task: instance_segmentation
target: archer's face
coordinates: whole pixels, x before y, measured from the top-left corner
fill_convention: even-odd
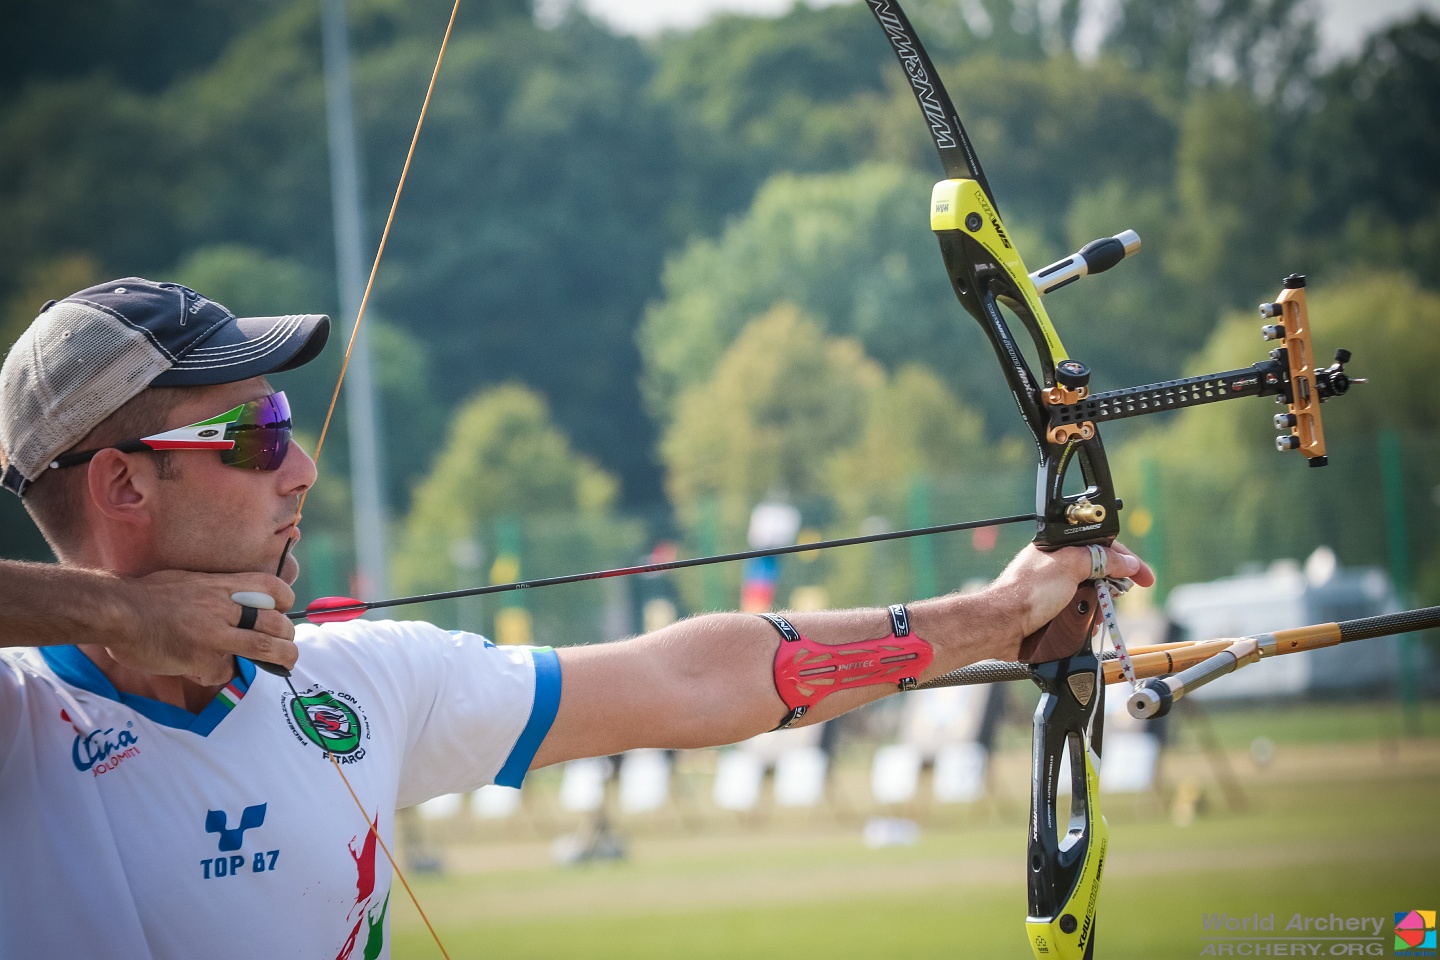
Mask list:
[[[301,494],[316,480],[316,468],[310,457],[293,442],[279,470],[263,471],[224,465],[215,451],[175,451],[171,455],[177,477],[154,483],[153,548],[156,559],[171,568],[203,572],[274,572],[289,538],[299,534],[293,525]],[[173,429],[217,415],[246,402],[274,392],[262,377],[203,389],[173,412],[167,427]],[[287,558],[281,577],[291,583],[299,573],[293,554]]]

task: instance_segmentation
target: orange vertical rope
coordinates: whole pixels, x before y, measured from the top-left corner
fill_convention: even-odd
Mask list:
[[[455,0],[436,62],[395,191],[376,254],[367,281],[349,341],[343,358],[341,370],[332,395],[312,460],[318,463],[340,394],[359,330],[366,312],[380,263],[384,254],[403,189],[406,183],[418,142],[445,55],[458,12],[460,0]]]
[[[404,163],[343,359],[340,373],[336,383],[315,449],[313,460],[318,463],[338,401],[359,330],[365,314],[373,287],[408,175],[457,16],[460,0],[455,0]],[[368,830],[374,836],[417,911],[420,915],[445,960],[450,957],[399,865],[378,829],[378,818],[372,819],[341,766],[332,753],[326,750],[326,754],[364,819]],[[297,505],[295,522],[297,526],[308,490],[303,492]]]
[[[378,818],[373,821],[334,755],[327,751],[325,752],[366,821],[368,830],[372,833],[401,883],[445,960],[451,960],[448,953],[399,866],[391,851],[378,830]]]

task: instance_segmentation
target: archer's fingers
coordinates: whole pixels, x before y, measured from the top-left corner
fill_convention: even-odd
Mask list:
[[[1116,540],[1107,550],[1107,574],[1113,577],[1128,577],[1141,587],[1149,587],[1155,584],[1155,576],[1153,570],[1135,553]]]
[[[295,625],[284,615],[276,610],[259,610],[254,624],[250,631],[273,637],[285,641],[293,641],[295,634]]]
[[[290,669],[294,667],[298,660],[298,647],[291,640],[279,638],[268,633],[236,628],[227,635],[228,645],[234,654],[250,660],[274,664]]]

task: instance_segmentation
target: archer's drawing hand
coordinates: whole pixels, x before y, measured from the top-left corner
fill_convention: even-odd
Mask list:
[[[1047,624],[1064,610],[1079,586],[1090,578],[1092,570],[1091,555],[1087,547],[1067,547],[1047,552],[1030,545],[1020,552],[988,589],[1008,612],[1014,644],[1009,656],[1000,659],[1014,659],[1022,639]],[[1154,572],[1138,556],[1117,541],[1106,549],[1106,576],[1113,579],[1128,578],[1143,588],[1155,583]]]
[[[113,630],[117,639],[106,646],[111,656],[120,663],[154,674],[184,676],[206,685],[223,684],[234,676],[233,655],[293,668],[298,658],[293,623],[282,614],[294,604],[293,590],[279,578],[261,573],[209,574],[162,570],[141,578],[114,581],[122,605]],[[253,628],[240,630],[241,607],[230,595],[244,591],[263,593],[275,599],[275,610],[259,610]]]

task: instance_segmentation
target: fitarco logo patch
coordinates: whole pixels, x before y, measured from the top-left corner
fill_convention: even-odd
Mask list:
[[[309,743],[332,755],[341,763],[354,763],[363,758],[366,752],[364,744],[370,737],[369,724],[357,699],[349,694],[312,686],[297,697],[287,692],[282,698],[286,721],[293,735],[303,743]]]

